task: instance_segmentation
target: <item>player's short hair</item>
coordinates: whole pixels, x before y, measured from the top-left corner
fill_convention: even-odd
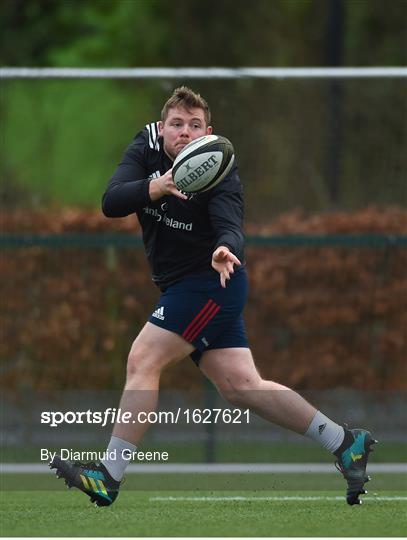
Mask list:
[[[196,93],[186,86],[182,86],[177,88],[176,88],[171,96],[164,105],[161,114],[162,121],[165,122],[170,109],[177,107],[182,107],[188,110],[195,108],[199,108],[203,110],[206,123],[207,126],[210,125],[211,117],[211,113],[207,102],[200,94]]]

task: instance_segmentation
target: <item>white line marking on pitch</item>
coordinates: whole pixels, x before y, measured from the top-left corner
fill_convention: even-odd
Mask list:
[[[340,496],[273,496],[255,497],[233,496],[216,497],[192,496],[188,497],[180,496],[179,497],[171,496],[163,497],[158,496],[156,497],[150,497],[149,501],[197,501],[202,502],[209,501],[207,502],[218,501],[241,501],[245,502],[252,501],[344,501],[346,497]],[[363,497],[363,501],[407,501],[407,496],[371,496],[369,497]]]

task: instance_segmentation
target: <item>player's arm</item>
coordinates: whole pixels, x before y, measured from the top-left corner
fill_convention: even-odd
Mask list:
[[[230,274],[233,273],[234,265],[240,265],[243,261],[244,255],[243,214],[243,200],[242,187],[235,167],[227,178],[214,188],[208,205],[208,209],[211,222],[215,235],[215,246],[212,258],[212,267],[219,272],[222,286],[226,287],[226,280],[230,278]]]
[[[147,174],[142,145],[138,143],[136,138],[128,147],[121,161],[110,180],[102,199],[102,211],[108,217],[124,217],[137,211],[142,208],[150,202],[149,185],[151,180],[146,178]]]
[[[147,175],[143,141],[136,138],[134,142],[128,147],[121,162],[114,173],[102,198],[102,209],[104,214],[108,217],[124,217],[141,209],[152,201],[158,200],[165,195],[174,195],[184,200],[188,198],[176,188],[172,178],[172,173],[171,169],[161,176],[155,179],[146,178]]]

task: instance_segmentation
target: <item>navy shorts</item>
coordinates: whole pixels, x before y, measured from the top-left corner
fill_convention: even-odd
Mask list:
[[[190,356],[197,365],[204,351],[214,349],[239,347],[248,348],[248,344],[242,312],[246,302],[248,289],[247,276],[245,269],[241,268],[231,275],[231,279],[226,282],[226,288],[222,288],[218,272],[187,277],[171,285],[162,293],[153,313],[149,318],[149,322],[180,335],[197,348]]]

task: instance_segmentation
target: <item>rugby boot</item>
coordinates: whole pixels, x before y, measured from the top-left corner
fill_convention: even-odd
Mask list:
[[[119,489],[121,482],[114,480],[110,475],[104,465],[93,462],[84,463],[78,462],[72,463],[62,459],[58,456],[56,456],[49,465],[51,469],[56,469],[55,475],[59,478],[63,477],[68,488],[76,487],[90,497],[90,501],[98,506],[109,506],[114,502],[118,495]]]
[[[362,500],[358,497],[368,492],[364,488],[364,484],[370,480],[370,477],[366,475],[366,469],[369,457],[369,453],[373,451],[372,446],[379,441],[373,439],[370,432],[363,429],[353,429],[351,430],[345,429],[345,438],[340,448],[334,453],[338,459],[334,466],[341,472],[347,482],[348,487],[346,497],[348,505],[355,505],[362,504]]]

